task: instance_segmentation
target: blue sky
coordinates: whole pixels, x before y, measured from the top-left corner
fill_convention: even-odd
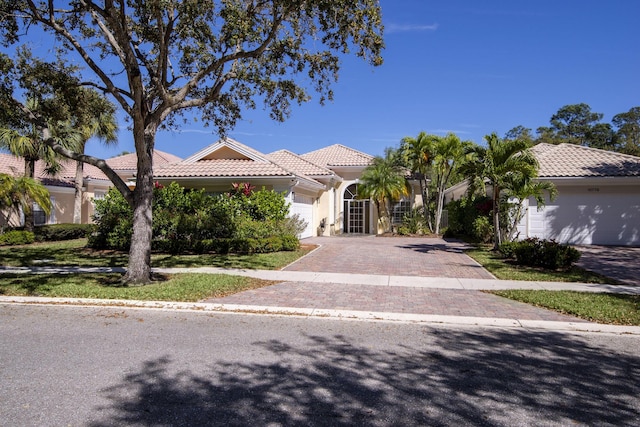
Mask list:
[[[548,125],[550,117],[561,107],[568,104],[588,103],[593,111],[603,113],[605,123],[615,115],[640,105],[640,0],[537,0],[533,1],[499,0],[479,1],[381,0],[385,31],[384,65],[374,68],[354,57],[344,57],[338,83],[334,86],[335,100],[321,107],[315,100],[294,109],[291,118],[284,123],[273,122],[262,108],[248,113],[229,136],[266,153],[282,148],[302,154],[337,142],[373,155],[382,154],[385,147],[397,147],[401,138],[416,135],[421,131],[437,134],[454,132],[463,139],[481,143],[484,135],[495,131],[501,135],[517,125],[535,128]],[[179,131],[158,133],[156,148],[185,158],[218,139],[217,134],[197,123],[184,125]],[[94,141],[88,145],[88,152],[105,157],[133,150],[132,136],[124,129],[118,146],[107,150]]]

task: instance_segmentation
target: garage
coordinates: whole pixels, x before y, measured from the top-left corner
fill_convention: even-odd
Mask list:
[[[528,215],[529,236],[555,240],[559,242],[580,245],[609,245],[640,246],[640,190],[627,186],[594,186],[590,187],[564,188],[558,186],[559,194],[557,199],[547,204],[541,211],[537,210],[535,205],[530,207]]]
[[[300,238],[314,237],[313,226],[313,197],[298,194],[294,194],[293,201],[290,209],[290,213],[292,216],[296,214],[303,220],[307,223],[305,230],[300,234]]]

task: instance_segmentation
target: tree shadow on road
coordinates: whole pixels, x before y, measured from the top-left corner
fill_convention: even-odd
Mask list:
[[[292,345],[277,340],[253,343],[254,347],[273,356],[270,363],[244,362],[241,354],[235,363],[217,363],[197,372],[182,369],[168,357],[147,361],[139,370],[123,377],[121,382],[103,392],[111,404],[95,412],[109,418],[92,423],[94,427],[112,425],[339,425],[580,425],[639,425],[640,357],[593,346],[583,336],[557,333],[477,329],[463,331],[425,328],[425,342],[399,345],[392,351],[356,344],[339,335],[331,337],[303,336]]]

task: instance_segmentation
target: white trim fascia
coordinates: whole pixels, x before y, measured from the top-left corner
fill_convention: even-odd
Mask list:
[[[232,139],[233,138],[225,137],[227,138],[221,139],[197,152],[191,156],[182,161],[182,163],[191,164],[196,162],[202,159],[208,155],[224,147],[227,147],[252,160],[261,162],[274,163],[263,156],[252,150],[248,150],[247,148],[243,147],[241,143]]]
[[[455,191],[462,188],[467,187],[469,186],[469,182],[468,179],[466,179],[444,190],[444,194],[446,195],[447,194]]]
[[[595,185],[610,185],[633,186],[640,185],[640,176],[635,177],[623,176],[618,177],[538,177],[534,179],[537,181],[549,182],[560,185],[576,185],[580,186]]]
[[[84,180],[87,185],[91,184],[97,187],[111,187],[115,185],[109,180],[94,179],[88,178],[90,179],[85,178],[85,180]]]
[[[56,186],[46,185],[45,188],[50,192],[48,193],[52,193],[52,191],[56,193],[66,193],[71,194],[71,193],[75,194],[75,189],[74,187],[70,187]]]

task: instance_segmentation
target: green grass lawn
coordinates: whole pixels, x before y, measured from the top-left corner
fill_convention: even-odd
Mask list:
[[[30,296],[84,298],[165,301],[194,302],[209,298],[221,297],[242,291],[270,285],[275,282],[245,277],[216,274],[178,274],[159,277],[153,283],[142,286],[123,286],[120,282],[120,274],[1,274],[0,279],[0,295],[11,296]]]
[[[493,294],[545,308],[550,309],[587,320],[599,323],[640,326],[640,295],[608,294],[596,294],[584,292],[564,291],[520,290],[503,290],[489,292]]]
[[[610,284],[621,284],[617,281],[595,273],[588,271],[576,266],[566,270],[561,270],[553,271],[540,268],[516,265],[509,261],[502,258],[495,252],[486,246],[481,246],[464,252],[466,253],[499,279],[506,280],[542,281],[561,282],[603,283]]]
[[[502,290],[487,292],[500,296],[599,323],[640,326],[640,296],[608,293],[600,293],[565,291],[529,290]],[[575,266],[567,270],[553,271],[530,267],[516,265],[502,258],[488,247],[480,246],[466,253],[499,279],[513,280],[596,283],[621,284],[617,281]]]
[[[169,301],[185,301],[192,302],[215,297],[219,297],[250,289],[254,289],[272,284],[273,282],[252,278],[219,274],[179,274],[154,277],[158,280],[143,286],[123,286],[120,281],[121,274],[0,274],[0,295],[13,296],[33,296],[114,299],[127,299]],[[86,239],[44,243],[20,246],[0,247],[0,266],[73,266],[96,267],[127,267],[128,254],[116,251],[94,251],[86,247]],[[152,255],[152,267],[215,267],[249,269],[279,269],[289,264],[313,249],[304,246],[297,251],[243,255],[217,255],[213,254],[193,255],[176,255],[156,254]]]
[[[124,252],[112,251],[95,251],[86,247],[87,239],[79,239],[67,241],[38,243],[29,245],[6,247],[0,247],[0,265],[9,266],[37,266],[42,265],[55,266],[112,267],[126,267],[128,260],[128,254]],[[213,267],[251,269],[268,269],[272,270],[282,268],[309,252],[312,248],[302,246],[300,250],[261,254],[239,255],[234,254],[224,255],[211,254],[195,255],[178,255],[152,254],[152,267]]]

